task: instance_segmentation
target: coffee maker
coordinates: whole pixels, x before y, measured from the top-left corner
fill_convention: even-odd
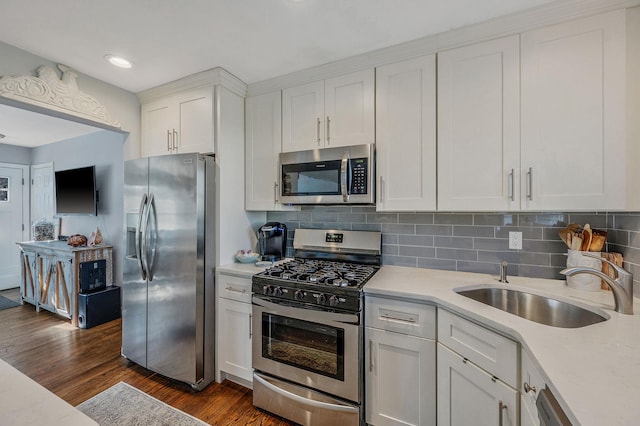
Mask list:
[[[287,228],[285,224],[278,222],[268,222],[260,227],[258,231],[258,246],[262,261],[277,261],[285,258],[286,252]]]

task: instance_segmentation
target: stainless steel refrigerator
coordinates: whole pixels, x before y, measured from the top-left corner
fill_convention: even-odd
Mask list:
[[[122,294],[122,355],[133,362],[167,377],[188,383],[195,389],[202,389],[214,379],[214,278],[213,274],[215,241],[214,205],[215,195],[215,163],[213,157],[191,154],[180,154],[137,159],[124,162],[124,205],[126,225],[125,229]]]

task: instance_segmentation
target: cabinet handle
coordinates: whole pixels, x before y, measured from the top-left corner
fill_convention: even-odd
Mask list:
[[[523,388],[526,393],[530,393],[531,395],[535,395],[537,391],[536,387],[535,386],[531,386],[526,382],[524,382],[523,387]]]
[[[373,342],[370,338],[369,340],[369,362],[370,360],[369,371],[372,372],[373,372],[374,363],[373,362]]]
[[[167,148],[168,152],[171,152],[172,148],[171,139],[171,131],[169,130],[167,130]]]
[[[504,402],[500,400],[499,403],[499,417],[498,421],[499,426],[503,426],[503,410],[505,410],[507,409],[507,405],[503,403]]]
[[[251,341],[252,337],[252,314],[249,314],[249,338]]]
[[[173,130],[173,149],[176,150],[178,149],[177,143],[178,135],[177,131],[174,128]]]
[[[321,142],[320,135],[320,129],[321,121],[319,117],[317,119],[317,143],[319,147]]]
[[[384,191],[383,193],[384,187],[384,183],[383,178],[384,177],[380,176],[380,203],[382,204],[384,201]]]
[[[330,144],[330,119],[328,115],[327,117],[326,134],[327,145],[328,144]]]
[[[532,190],[533,182],[533,169],[534,168],[530,167],[527,173],[527,180],[528,184],[527,191],[527,199],[531,200],[532,202],[533,198],[533,188]]]
[[[515,172],[513,168],[511,169],[510,178],[510,186],[511,184],[510,191],[510,197],[511,201],[515,201]]]
[[[387,314],[383,314],[382,313],[381,318],[388,320],[392,320],[397,321],[414,324],[416,323],[416,319],[415,318],[411,318],[405,319],[391,316]]]
[[[237,293],[246,294],[246,289],[238,290],[232,287],[227,286],[226,288],[225,286],[225,290],[228,291]]]
[[[278,183],[276,182],[274,182],[274,200],[277,204],[278,200],[279,202],[278,197]]]

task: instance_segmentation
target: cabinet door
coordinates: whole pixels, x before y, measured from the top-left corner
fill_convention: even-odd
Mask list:
[[[207,87],[182,93],[175,98],[176,109],[178,116],[178,126],[174,141],[177,153],[189,153],[193,152],[204,153],[214,153],[213,125],[213,88]]]
[[[316,149],[324,146],[324,80],[283,90],[282,95],[282,152]]]
[[[22,267],[20,295],[23,302],[26,302],[37,306],[38,290],[38,257],[35,252],[23,251],[21,253]]]
[[[376,72],[376,168],[378,180],[376,206],[378,211],[427,211],[436,209],[436,82],[435,55],[429,55],[424,57],[380,67]]]
[[[437,392],[438,396],[437,417],[438,425],[447,426],[502,425],[518,425],[517,399],[519,395],[516,391],[479,368],[469,361],[438,343],[437,348],[438,365],[437,370]]]
[[[220,370],[250,382],[252,381],[252,367],[251,344],[252,337],[251,320],[251,304],[222,298],[218,298],[218,361]]]
[[[42,308],[69,318],[72,316],[72,295],[74,295],[74,280],[72,262],[71,258],[48,255],[40,255],[39,272],[39,289],[38,304]]]
[[[325,80],[324,109],[325,146],[332,147],[365,144],[371,144],[375,142],[374,83],[374,70],[372,69],[348,74]]]
[[[519,148],[519,40],[517,35],[438,53],[438,210],[515,210],[519,208],[518,178],[520,153]]]
[[[379,426],[388,425],[436,425],[436,372],[435,345],[434,341],[387,331],[366,327],[365,381],[366,385],[366,420],[368,424]]]
[[[246,126],[245,153],[246,167],[245,210],[269,211],[278,210],[299,210],[299,207],[286,206],[278,203],[278,159],[282,144],[281,131],[281,91],[251,97],[246,99]]]
[[[624,10],[551,26],[522,34],[522,175],[523,209],[534,210],[611,209],[624,208],[625,191],[620,189],[625,180],[625,32]]]
[[[537,414],[537,410],[532,412],[531,409],[527,403],[525,395],[521,395],[521,401],[520,422],[520,426],[540,426],[540,422],[539,418]],[[535,404],[534,407],[535,410]]]
[[[175,107],[169,99],[163,99],[161,100],[142,105],[141,116],[142,127],[141,134],[142,141],[141,148],[141,153],[143,157],[148,156],[165,155],[173,152],[174,136],[173,131],[177,125]]]

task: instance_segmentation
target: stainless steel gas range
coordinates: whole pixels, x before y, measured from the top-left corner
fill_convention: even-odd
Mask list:
[[[378,271],[381,261],[381,232],[297,229],[294,238],[294,259],[253,276],[252,285],[253,365],[254,369],[253,400],[255,406],[303,425],[361,425],[364,417],[361,406],[363,399],[363,320],[362,316],[363,300],[362,286]]]

